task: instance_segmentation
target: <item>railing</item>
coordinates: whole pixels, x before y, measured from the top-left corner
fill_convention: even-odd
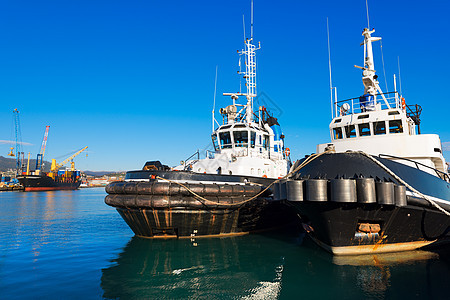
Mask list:
[[[200,158],[200,152],[198,149],[197,151],[185,160],[184,169],[184,170],[188,170],[191,166],[193,164],[199,160]],[[192,159],[192,158],[196,156],[197,156],[197,158],[196,160]]]
[[[448,182],[450,182],[450,176],[446,173],[441,171],[434,168],[421,163],[407,158],[384,154],[380,154],[378,155],[381,159],[383,157],[392,158],[400,160],[404,160],[409,162],[414,163],[417,169],[420,170],[419,166],[421,166],[432,170],[436,172],[436,173],[439,178]]]
[[[361,103],[360,97],[352,98],[335,102],[334,109],[334,117],[341,116],[347,114],[354,114],[372,110],[379,109],[398,108],[396,109],[402,108],[402,104],[397,92],[389,92],[385,93],[376,94],[373,98],[377,97],[376,101],[373,100],[374,107],[372,108],[367,105],[370,103]],[[385,103],[384,97],[387,101]],[[349,105],[345,105],[346,102]]]

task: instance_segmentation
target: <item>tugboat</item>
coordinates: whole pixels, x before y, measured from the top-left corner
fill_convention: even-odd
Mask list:
[[[283,192],[278,195],[278,199],[284,198],[297,209],[304,223],[304,227],[318,244],[335,255],[350,255],[411,250],[427,246],[431,247],[449,241],[450,219],[450,182],[439,136],[435,134],[420,134],[420,119],[421,107],[417,105],[406,105],[405,100],[396,90],[394,81],[394,92],[383,93],[379,85],[374,66],[372,43],[382,38],[372,36],[375,30],[365,28],[362,34],[364,38],[364,67],[354,66],[362,70],[362,79],[364,86],[364,94],[357,98],[340,101],[333,97],[333,118],[330,124],[331,143],[317,145],[317,153],[297,162],[294,167],[297,171],[288,181],[278,184]]]
[[[270,185],[287,174],[290,166],[290,149],[285,147],[283,134],[276,118],[269,114],[266,108],[261,106],[254,110],[254,102],[256,95],[256,51],[261,48],[253,44],[253,33],[250,39],[245,39],[245,49],[239,52],[245,59],[245,71],[240,73],[246,81],[246,92],[224,93],[223,95],[231,97],[232,104],[219,110],[224,122],[220,126],[213,114],[213,124],[218,124],[211,136],[215,152],[207,151],[205,159],[200,159],[200,153],[196,152],[197,158],[188,160],[175,168],[170,168],[158,161],[148,161],[142,170],[128,171],[124,181],[110,183],[106,188],[107,195],[105,203],[116,208],[120,214],[137,236],[146,237],[187,237],[235,235],[280,226],[291,220],[298,219],[296,215],[287,211],[288,207],[278,201],[272,201]]]

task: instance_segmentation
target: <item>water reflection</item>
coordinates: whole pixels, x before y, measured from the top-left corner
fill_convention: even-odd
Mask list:
[[[286,256],[286,270],[292,270],[292,265],[299,266],[307,262],[308,267],[301,276],[298,271],[296,276],[286,271],[284,275],[282,296],[290,295],[294,292],[292,288],[299,285],[308,286],[308,293],[316,298],[329,298],[339,296],[348,299],[358,299],[367,298],[374,299],[397,298],[406,298],[410,297],[422,299],[447,298],[447,288],[450,283],[450,265],[449,261],[450,253],[446,248],[438,252],[424,251],[416,251],[356,256],[334,256],[321,250],[309,240],[300,247],[304,257],[292,258],[290,255]]]
[[[49,191],[47,192],[23,192],[17,193],[18,204],[5,207],[12,212],[8,217],[10,221],[16,223],[11,233],[17,237],[17,246],[21,246],[24,242],[32,241],[32,250],[35,256],[39,256],[39,249],[50,241],[55,233],[54,231],[55,223],[65,220],[67,222],[72,219],[76,211],[75,206],[75,199],[73,191]],[[62,228],[65,232],[57,232],[64,238],[70,229],[68,226],[64,226],[64,221]]]
[[[264,238],[257,236],[246,236],[242,237],[217,239],[199,239],[195,241],[185,240],[152,240],[133,237],[116,260],[114,265],[102,271],[103,275],[101,282],[105,298],[128,298],[132,297],[145,298],[206,298],[210,299],[221,298],[247,297],[262,295],[271,298],[277,298],[281,290],[281,283],[283,274],[284,260],[282,253],[272,246],[266,252],[264,248]],[[261,251],[268,255],[260,255]]]
[[[332,262],[337,265],[365,266],[373,266],[381,268],[395,265],[412,263],[420,261],[424,261],[434,259],[439,259],[439,254],[435,252],[419,250],[411,251],[393,253],[388,253],[367,255],[353,256],[336,256],[332,257]]]
[[[335,257],[325,252],[308,239],[303,240],[275,234],[273,235],[253,235],[233,238],[186,240],[150,240],[133,237],[110,267],[102,270],[101,285],[105,298],[220,298],[259,299],[324,298],[343,297],[349,299],[360,299],[365,298],[376,299],[409,297],[420,298],[439,298],[446,295],[446,290],[449,284],[450,265],[448,252],[444,253],[421,251],[353,257]]]

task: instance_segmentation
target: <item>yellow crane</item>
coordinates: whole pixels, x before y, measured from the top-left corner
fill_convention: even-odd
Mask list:
[[[57,172],[59,168],[60,168],[70,161],[71,161],[71,171],[73,171],[75,170],[75,166],[73,161],[70,160],[72,160],[82,152],[88,148],[88,146],[85,147],[78,151],[62,162],[58,164],[57,162],[56,164],[56,159],[52,159],[51,170],[51,172]]]

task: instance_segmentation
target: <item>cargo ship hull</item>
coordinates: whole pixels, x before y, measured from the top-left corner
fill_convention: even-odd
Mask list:
[[[24,191],[41,191],[64,190],[73,190],[78,189],[81,183],[81,180],[61,180],[58,176],[54,179],[48,176],[44,175],[25,175],[16,177],[24,188]]]

